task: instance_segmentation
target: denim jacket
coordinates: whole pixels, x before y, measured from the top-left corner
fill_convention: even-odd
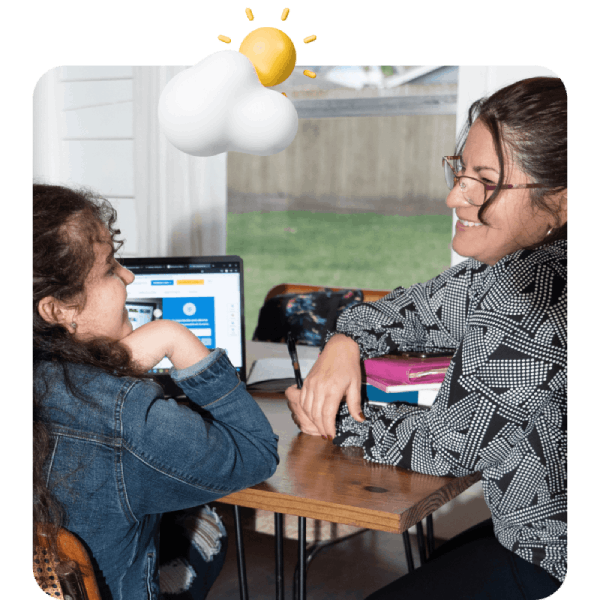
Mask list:
[[[278,463],[277,438],[264,414],[249,394],[223,350],[217,349],[201,361],[185,370],[171,370],[171,376],[191,400],[190,407],[164,398],[161,387],[151,380],[117,377],[88,366],[70,364],[66,366],[75,389],[85,394],[85,399],[78,398],[66,383],[61,365],[45,361],[36,370],[34,381],[39,391],[45,394],[43,418],[51,431],[52,446],[46,466],[49,486],[66,511],[66,528],[81,539],[91,555],[102,597],[112,600],[159,599],[158,570],[158,533],[161,514],[200,505],[261,482],[273,474]]]

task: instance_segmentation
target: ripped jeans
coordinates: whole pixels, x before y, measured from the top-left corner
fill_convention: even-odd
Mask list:
[[[228,544],[227,534],[221,520],[214,510],[206,505],[200,507],[164,514],[161,518],[159,556],[160,563],[159,571],[161,598],[165,600],[204,600],[223,566]]]

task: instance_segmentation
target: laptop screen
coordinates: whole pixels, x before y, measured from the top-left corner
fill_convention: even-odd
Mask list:
[[[138,258],[124,258],[120,262],[136,276],[134,282],[128,286],[126,306],[134,329],[153,320],[166,319],[177,321],[186,326],[210,349],[223,348],[244,382],[246,377],[243,282],[243,262],[239,256],[209,256],[205,257]],[[163,383],[171,379],[166,375],[173,364],[166,357],[150,371]]]

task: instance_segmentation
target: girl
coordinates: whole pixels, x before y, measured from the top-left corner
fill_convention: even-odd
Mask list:
[[[115,210],[105,201],[88,192],[56,186],[33,185],[34,287],[34,534],[44,532],[53,540],[60,525],[79,537],[91,556],[101,596],[113,600],[157,599],[161,591],[169,597],[204,598],[222,567],[226,545],[225,530],[215,513],[209,509],[188,510],[260,482],[272,475],[278,462],[277,439],[262,411],[249,395],[223,350],[209,351],[195,335],[178,323],[159,319],[132,331],[125,306],[127,286],[134,280],[133,274],[118,263],[114,256],[121,243],[116,240]],[[174,365],[171,375],[192,402],[187,406],[164,398],[161,388],[146,373],[166,355]],[[161,522],[169,524],[159,536]]]

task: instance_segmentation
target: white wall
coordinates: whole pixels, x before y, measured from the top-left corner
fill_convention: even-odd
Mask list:
[[[157,105],[162,88],[180,68],[115,66],[75,67],[66,66],[50,70],[39,80],[34,93],[34,178],[40,182],[90,187],[108,199],[118,211],[118,225],[126,242],[121,252],[125,256],[168,256],[224,254],[226,246],[226,154],[207,158],[190,157],[170,146],[158,128]]]
[[[133,86],[132,67],[59,67],[48,72],[39,81],[34,93],[34,178],[48,183],[91,187],[109,200],[118,211],[118,224],[126,240],[124,255],[136,255],[138,247],[138,237],[134,189]]]
[[[555,73],[543,67],[531,66],[486,66],[464,67],[459,67],[457,101],[457,124],[456,129],[458,137],[466,121],[469,108],[473,102],[483,97],[488,96],[499,89],[516,81],[537,76],[558,76]],[[451,264],[455,265],[465,259],[457,254],[452,249]],[[456,222],[456,214],[453,210],[452,232],[454,233]]]

